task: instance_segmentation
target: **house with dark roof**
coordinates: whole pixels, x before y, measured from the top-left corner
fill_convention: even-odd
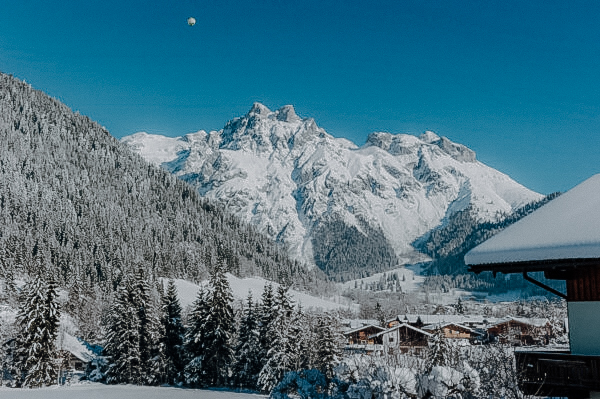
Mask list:
[[[388,353],[419,353],[423,350],[428,347],[429,338],[431,338],[432,334],[423,330],[404,323],[394,325],[394,326],[384,331],[382,331],[372,336],[372,338],[381,342],[384,351]]]
[[[516,353],[517,364],[522,375],[521,387],[525,394],[577,398],[600,397],[600,173],[590,178],[569,191],[553,200],[473,249],[465,255],[465,261],[472,272],[479,273],[485,271],[504,274],[519,273],[529,281],[567,300],[568,315],[570,350],[561,352],[545,351],[524,351]],[[530,276],[531,272],[543,272],[545,279],[562,280],[566,282],[566,293],[561,292]]]
[[[382,339],[376,335],[386,329],[372,324],[369,324],[347,331],[343,333],[347,341],[346,342],[345,350],[350,352],[369,353],[382,350]]]
[[[510,344],[514,346],[547,345],[552,335],[552,329],[547,319],[533,319],[508,317],[497,321],[486,328],[487,334],[492,340],[505,344]]]
[[[467,341],[470,343],[476,341],[481,342],[485,333],[463,325],[458,323],[447,322],[447,323],[426,325],[421,328],[423,330],[430,333],[440,332],[444,338],[449,339],[462,340]]]

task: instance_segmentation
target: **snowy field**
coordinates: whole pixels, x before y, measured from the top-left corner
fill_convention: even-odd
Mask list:
[[[377,283],[382,278],[384,274],[389,275],[397,274],[399,279],[397,283],[402,292],[414,292],[419,290],[425,278],[419,274],[419,270],[418,266],[410,267],[403,266],[398,268],[379,273],[376,273],[368,277],[349,281],[340,284],[343,290],[347,289],[360,288],[361,284],[366,287],[369,284]]]
[[[231,287],[235,301],[245,301],[250,291],[254,301],[260,300],[265,285],[271,283],[275,294],[279,284],[271,282],[259,277],[239,278],[227,273],[227,278]],[[347,309],[358,310],[358,305],[352,303],[346,298],[336,295],[335,297],[327,299],[316,297],[291,289],[290,293],[295,303],[300,305],[305,309],[320,309],[326,311],[330,311],[340,309]],[[199,286],[191,282],[180,279],[173,279],[177,288],[180,304],[184,308],[191,305],[197,297]],[[163,279],[166,286],[167,279]]]
[[[54,387],[35,389],[15,389],[0,387],[0,398],[5,399],[79,399],[83,398],[88,399],[184,399],[188,398],[205,399],[253,399],[266,398],[267,396],[256,394],[239,393],[228,391],[223,391],[192,389],[187,389],[168,387],[150,387],[126,385],[106,385],[93,383],[68,386]]]

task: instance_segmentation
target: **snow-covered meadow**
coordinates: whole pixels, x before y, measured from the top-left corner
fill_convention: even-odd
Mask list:
[[[319,309],[325,311],[330,311],[340,309],[351,309],[357,311],[359,308],[357,304],[353,303],[348,299],[338,294],[336,294],[330,298],[319,298],[290,288],[290,295],[294,302],[300,305],[305,309]],[[236,301],[244,301],[250,292],[255,300],[259,299],[264,289],[265,285],[272,284],[275,291],[279,284],[257,277],[238,278],[227,272],[226,276],[232,291],[233,296]],[[198,291],[200,287],[196,284],[182,279],[173,279],[177,289],[180,303],[183,308],[190,306],[197,298]],[[163,279],[166,285],[167,279]]]
[[[0,387],[0,398],[5,399],[79,399],[83,398],[90,399],[162,399],[166,398],[171,399],[183,399],[187,398],[204,399],[254,399],[265,398],[268,396],[256,394],[242,393],[228,391],[193,389],[187,389],[171,387],[155,387],[128,385],[107,385],[96,383],[88,383],[69,386],[51,387],[36,389],[17,389]]]

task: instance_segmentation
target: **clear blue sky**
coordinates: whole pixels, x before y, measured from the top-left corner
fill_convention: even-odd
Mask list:
[[[256,100],[274,109],[292,103],[301,117],[312,117],[331,134],[362,144],[372,131],[419,134],[428,129],[475,149],[480,160],[504,172],[530,188],[543,193],[567,190],[600,170],[600,1],[499,1],[409,0],[373,1],[310,0],[294,2],[287,0],[175,0],[153,1],[123,0],[3,0],[0,12],[0,71],[19,77],[107,127],[117,138],[139,131],[178,136],[194,131],[221,129],[227,120],[245,114]],[[190,15],[198,20],[193,28],[185,23]]]

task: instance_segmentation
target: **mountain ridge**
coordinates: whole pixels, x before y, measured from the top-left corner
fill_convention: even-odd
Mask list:
[[[426,260],[426,256],[411,246],[415,240],[441,226],[454,214],[471,206],[482,221],[491,220],[543,197],[479,161],[472,149],[429,131],[419,136],[381,132],[370,133],[364,145],[358,146],[345,138],[335,138],[317,125],[313,118],[300,118],[289,104],[273,112],[261,103],[255,103],[246,115],[232,119],[220,131],[199,131],[175,139],[140,132],[120,140],[148,160],[193,185],[201,195],[224,205],[241,219],[257,226],[263,232],[277,241],[285,243],[293,257],[314,264],[339,279],[380,271],[398,264]],[[356,245],[345,249],[351,253],[331,253],[336,246],[342,246],[350,240]],[[335,226],[334,240],[321,230],[327,225]],[[362,259],[359,264],[345,265],[353,263],[353,257]],[[328,245],[314,241],[328,239]]]

